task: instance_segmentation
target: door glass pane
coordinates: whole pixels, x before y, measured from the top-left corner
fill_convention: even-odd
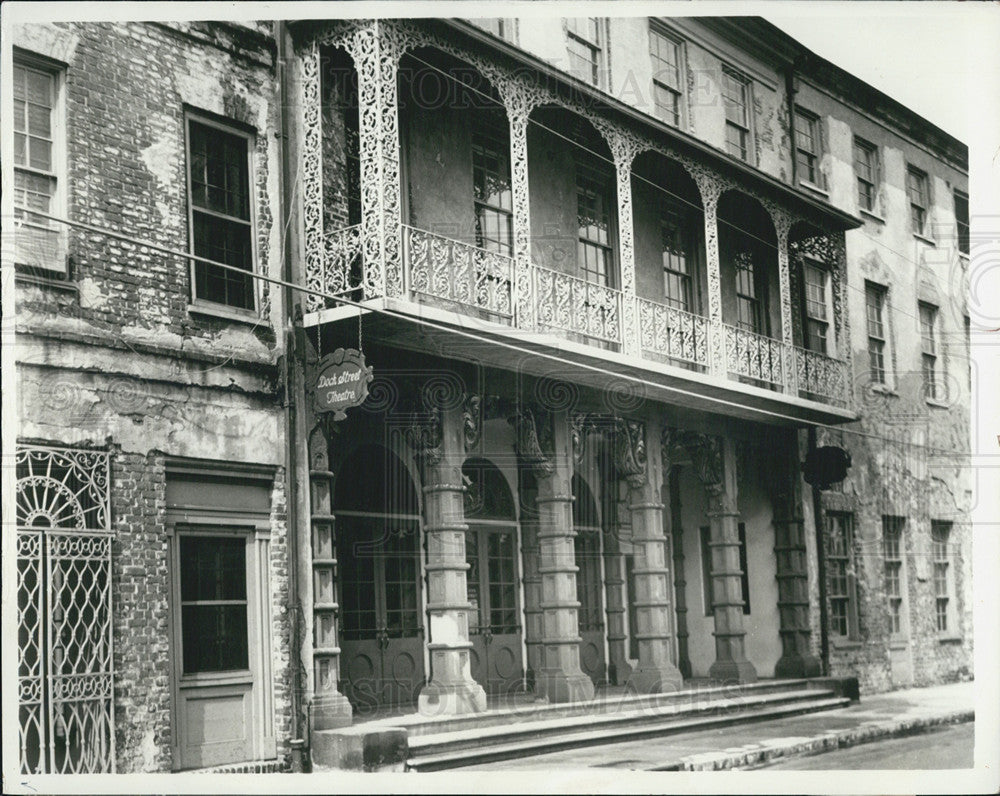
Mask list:
[[[180,547],[183,668],[186,673],[248,669],[248,637],[246,571],[246,542],[243,538],[181,537]]]
[[[493,531],[488,534],[488,566],[490,585],[490,620],[492,633],[517,633],[516,608],[516,599],[517,583],[514,574],[515,536],[513,531]]]
[[[341,578],[341,639],[346,640],[374,639],[376,628],[375,593],[375,577],[374,573],[375,551],[368,536],[378,532],[375,526],[358,518],[344,517],[339,521],[340,533],[338,548],[339,569]]]
[[[390,637],[412,637],[418,635],[419,615],[417,600],[419,581],[416,553],[417,549],[417,536],[415,523],[397,520],[388,528],[383,545],[384,556],[385,602],[385,623]]]

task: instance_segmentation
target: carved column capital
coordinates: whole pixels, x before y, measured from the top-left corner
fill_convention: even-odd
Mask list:
[[[681,439],[682,443],[689,453],[696,473],[704,486],[710,493],[715,494],[721,493],[725,488],[725,478],[722,442],[720,437],[693,432],[681,432]]]
[[[422,412],[414,413],[408,418],[404,433],[408,445],[413,449],[418,460],[425,466],[434,466],[441,462],[443,455],[443,434],[440,409],[435,408]]]
[[[574,463],[579,465],[583,460],[586,453],[587,436],[593,427],[593,423],[588,414],[574,412],[570,414],[570,424],[571,446]]]
[[[477,446],[481,438],[482,432],[482,401],[481,396],[474,394],[467,394],[464,399],[463,406],[463,433],[465,449],[467,453]]]
[[[522,408],[515,411],[508,419],[515,432],[515,451],[522,462],[532,470],[539,477],[550,477],[555,471],[554,458],[550,444],[543,451],[542,440],[550,442],[551,422],[550,413],[530,408]]]
[[[641,421],[629,420],[615,417],[613,439],[613,454],[615,467],[620,476],[626,479],[630,486],[638,488],[644,484],[646,476],[647,456],[645,438],[645,426]]]
[[[682,432],[674,427],[662,426],[660,438],[662,468],[665,479],[669,475],[671,470],[684,458]]]

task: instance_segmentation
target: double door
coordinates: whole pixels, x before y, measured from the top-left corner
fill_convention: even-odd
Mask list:
[[[517,525],[504,523],[488,524],[471,524],[466,536],[466,557],[470,568],[467,573],[467,594],[472,607],[469,618],[469,632],[472,645],[470,660],[472,677],[481,684],[491,697],[523,691],[522,627],[520,621],[517,555]]]
[[[419,522],[417,518],[340,512],[338,516],[338,554],[341,594],[341,678],[340,687],[359,714],[386,707],[404,706],[414,703],[425,678],[423,662],[424,633],[420,608]]]

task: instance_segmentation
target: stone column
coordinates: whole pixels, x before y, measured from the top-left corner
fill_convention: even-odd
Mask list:
[[[329,467],[328,439],[321,420],[314,428],[309,438],[310,485],[309,499],[312,574],[313,586],[313,670],[314,691],[310,713],[312,730],[316,731],[348,726],[352,721],[352,708],[347,698],[338,691],[340,653],[337,619],[339,609],[336,584],[337,570],[335,528],[335,518],[332,512],[332,489],[333,475]]]
[[[538,544],[537,535],[538,525],[536,517],[522,513],[521,528],[521,555],[524,587],[525,641],[527,659],[526,664],[529,688],[534,691],[537,675],[541,667],[543,628],[543,615],[540,606],[542,599],[542,580],[538,570]]]
[[[663,475],[659,445],[660,433],[659,421],[652,419],[646,424],[636,421],[618,419],[614,436],[615,466],[619,473],[629,484],[629,500],[635,561],[634,569],[635,589],[636,627],[633,631],[638,647],[638,663],[627,684],[629,690],[641,693],[656,693],[679,689],[683,681],[681,674],[671,660],[670,575],[666,555],[666,540],[663,527],[663,505],[660,498]],[[658,444],[647,446],[646,434]]]
[[[426,541],[427,609],[429,616],[428,648],[431,659],[431,679],[418,696],[418,711],[423,714],[440,715],[458,715],[486,711],[485,689],[471,677],[469,654],[472,645],[469,639],[468,617],[471,606],[468,600],[466,580],[468,566],[465,553],[464,490],[461,468],[465,455],[463,439],[465,428],[462,406],[437,408],[415,418],[407,430],[407,441],[416,452],[421,471],[424,501],[424,529]]]
[[[736,456],[734,440],[710,435],[690,434],[685,436],[685,443],[707,494],[710,531],[712,593],[716,658],[709,671],[711,678],[728,682],[747,683],[757,681],[757,672],[745,656],[745,630],[743,624],[743,605],[739,553]]]
[[[820,661],[811,651],[811,635],[808,572],[803,510],[803,488],[797,460],[797,442],[793,434],[775,434],[770,446],[772,457],[771,472],[775,475],[768,481],[773,485],[771,492],[775,538],[774,550],[777,564],[779,630],[782,646],[782,655],[775,667],[775,676],[792,678],[819,676],[822,669]]]
[[[574,540],[571,482],[573,470],[569,422],[566,410],[542,414],[522,409],[511,418],[516,434],[517,451],[522,463],[533,468],[538,480],[537,502],[539,517],[537,536],[539,552],[538,571],[541,577],[542,643],[541,667],[536,674],[536,693],[552,702],[584,701],[594,698],[593,682],[580,668],[580,645]],[[544,452],[538,436],[549,442]]]
[[[694,173],[702,200],[704,217],[709,318],[709,371],[712,375],[725,378],[728,372],[726,361],[724,331],[722,327],[722,311],[721,278],[717,213],[719,201],[724,185],[708,173]]]

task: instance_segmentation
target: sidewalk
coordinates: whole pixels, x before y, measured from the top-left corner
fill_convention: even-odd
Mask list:
[[[658,739],[630,742],[551,753],[529,758],[469,767],[461,770],[543,770],[593,768],[652,771],[704,771],[754,767],[775,758],[827,751],[870,741],[918,732],[933,726],[974,720],[974,687],[972,682],[960,683],[861,696],[861,701],[847,708],[766,722],[746,724]]]

